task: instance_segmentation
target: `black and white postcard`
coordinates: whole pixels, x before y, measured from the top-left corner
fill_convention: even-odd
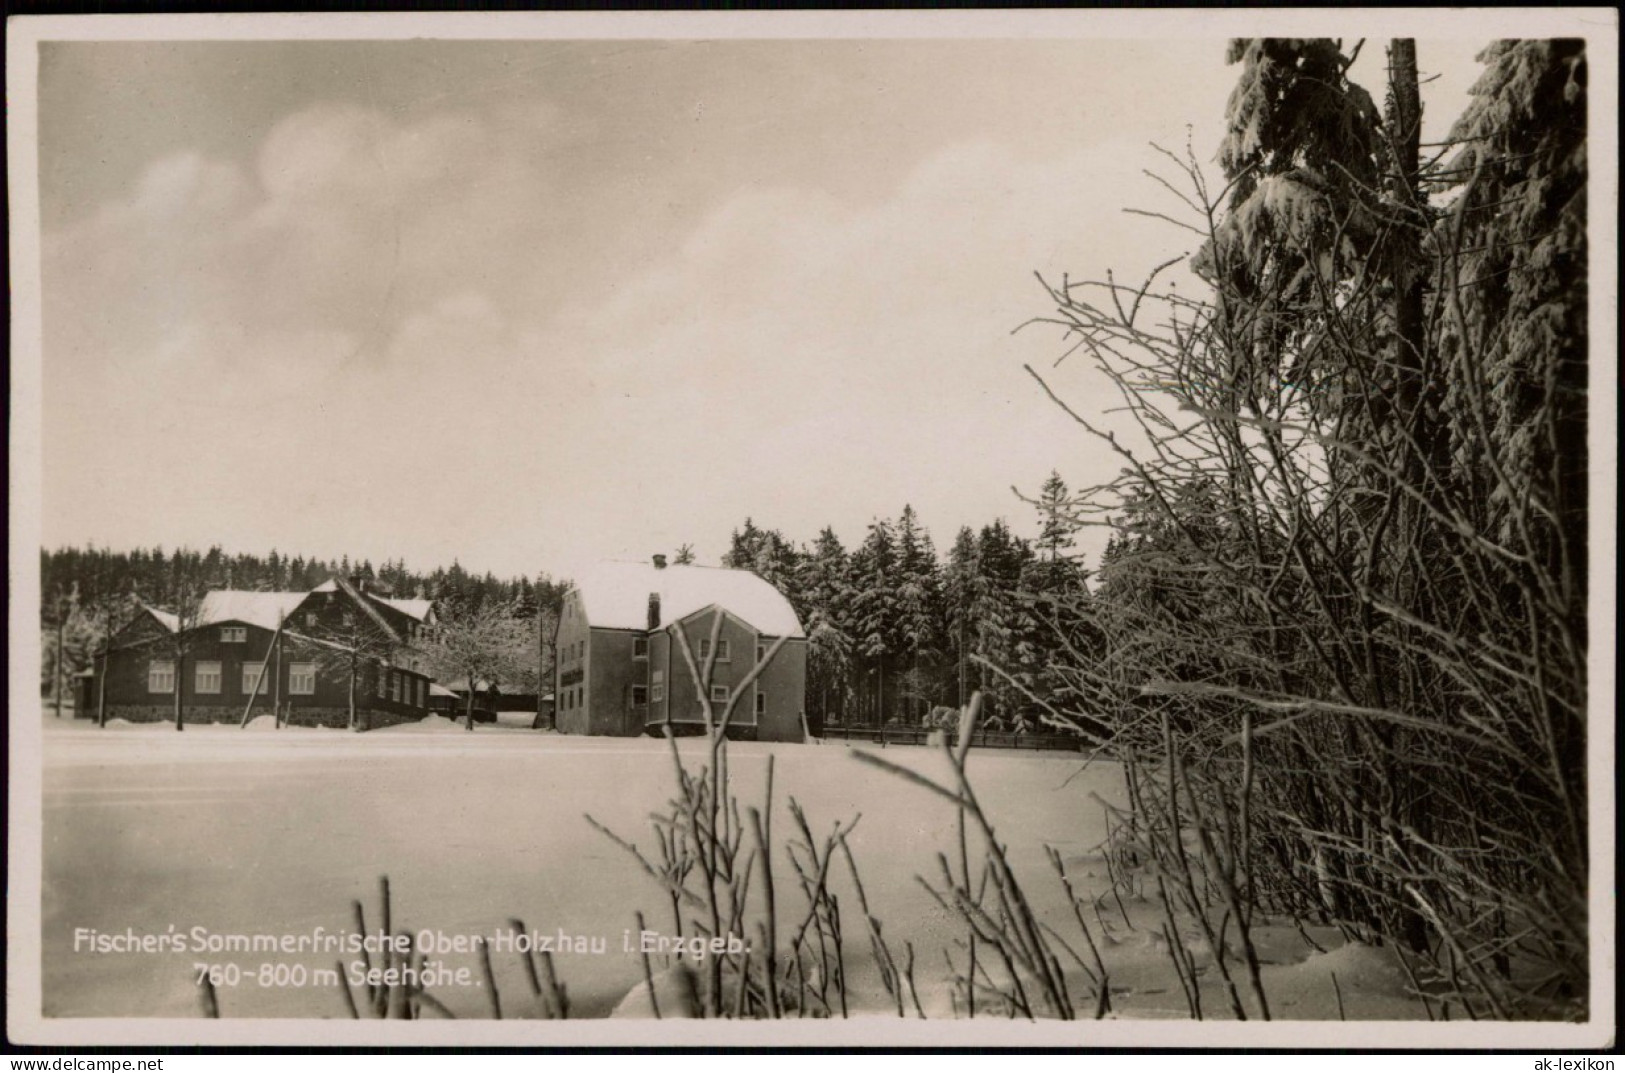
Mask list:
[[[110,16],[12,18],[7,67],[11,253],[8,1037],[23,1044],[1598,1048],[1614,1039],[1614,652],[1618,10],[1614,9]]]

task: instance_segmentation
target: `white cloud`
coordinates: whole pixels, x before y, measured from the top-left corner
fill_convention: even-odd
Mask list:
[[[576,438],[595,447],[585,472],[548,490],[562,501],[589,494],[580,485],[621,488],[638,501],[610,530],[646,531],[645,517],[692,518],[691,527],[670,537],[712,548],[748,513],[803,540],[831,521],[851,541],[874,514],[893,514],[910,500],[946,542],[947,527],[1030,513],[1007,491],[1013,482],[1033,490],[1053,466],[1095,480],[1114,469],[1021,371],[1022,361],[1047,362],[1062,350],[1055,334],[1011,338],[1010,331],[1026,317],[1046,312],[1033,270],[1103,272],[1111,255],[1131,248],[1148,267],[1150,253],[1179,241],[1163,226],[1120,214],[1112,191],[1130,189],[1145,154],[1080,152],[1058,161],[1025,161],[992,144],[953,146],[924,163],[887,201],[865,206],[842,205],[813,190],[749,191],[711,212],[667,262],[621,284],[602,304],[577,311],[545,336],[547,349],[588,356],[595,386],[562,415]],[[1092,393],[1103,387],[1080,370],[1059,372],[1059,380]],[[672,480],[645,479],[652,459]]]
[[[1019,368],[1059,354],[1056,336],[1009,334],[1046,305],[1031,272],[1097,274],[1126,251],[1153,264],[1179,236],[1118,211],[1151,156],[1141,145],[1097,145],[1055,158],[1023,156],[994,141],[954,144],[929,157],[889,193],[849,203],[813,187],[744,188],[722,199],[654,259],[580,287],[594,299],[562,307],[537,267],[571,249],[555,243],[545,138],[517,139],[481,113],[448,111],[406,124],[371,109],[322,107],[286,118],[266,135],[253,171],[189,152],[155,162],[130,197],[47,243],[50,480],[76,485],[94,457],[99,491],[138,504],[98,540],[152,543],[146,530],[184,528],[190,542],[358,550],[531,570],[605,553],[640,555],[690,540],[712,557],[746,514],[804,540],[828,523],[854,542],[868,521],[912,503],[945,546],[956,526],[1030,515],[1007,488],[1036,486],[1052,467],[1077,480],[1100,476],[1100,458]],[[614,221],[568,221],[579,245]],[[109,408],[117,434],[71,415]],[[1076,388],[1098,390],[1088,376],[1063,372]],[[152,451],[111,451],[112,444],[150,442]],[[197,514],[199,495],[220,509]]]

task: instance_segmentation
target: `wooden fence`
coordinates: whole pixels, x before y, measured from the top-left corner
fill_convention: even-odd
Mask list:
[[[985,730],[975,730],[972,736],[972,746],[976,748],[991,748],[1058,751],[1079,751],[1086,745],[1083,738],[1064,734]],[[875,742],[884,747],[888,745],[925,745],[935,731],[926,727],[825,724],[819,736],[827,740],[845,740]],[[957,732],[950,729],[942,732],[952,740]]]

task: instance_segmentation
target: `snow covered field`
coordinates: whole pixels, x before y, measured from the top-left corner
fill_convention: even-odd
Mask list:
[[[195,962],[238,965],[237,985],[217,989],[222,1017],[345,1017],[339,987],[316,973],[355,959],[327,954],[194,954],[194,934],[298,936],[353,931],[352,899],[366,905],[369,931],[377,927],[378,876],[390,876],[394,929],[456,937],[502,933],[516,916],[533,932],[603,940],[604,953],[565,953],[554,959],[578,1016],[602,1016],[643,977],[640,959],[623,945],[639,909],[652,930],[670,931],[667,897],[628,855],[586,824],[584,812],[641,847],[651,844],[647,815],[668,800],[672,777],[668,747],[661,741],[572,738],[501,726],[466,731],[435,718],[366,734],[306,729],[128,726],[45,720],[42,941],[45,1016],[196,1017]],[[850,842],[871,904],[895,950],[911,940],[918,955],[916,977],[928,1015],[950,1016],[944,956],[959,932],[914,877],[936,875],[935,855],[955,845],[952,809],[919,787],[858,762],[843,743],[793,746],[737,743],[729,747],[732,788],[745,804],[760,805],[767,755],[776,755],[775,831],[789,830],[786,796],[798,799],[818,834],[863,814]],[[1043,857],[1046,843],[1060,851],[1076,881],[1106,890],[1106,870],[1091,852],[1104,834],[1101,799],[1119,797],[1118,771],[1105,763],[1083,770],[1080,756],[983,751],[973,755],[971,773],[1040,919],[1079,942],[1066,898]],[[1335,934],[1312,933],[1331,953],[1316,956],[1291,927],[1261,928],[1266,983],[1277,1018],[1337,1018],[1337,991],[1349,1019],[1420,1018],[1421,1006],[1403,997],[1403,979],[1381,951],[1336,946]],[[1119,1016],[1185,1017],[1185,1003],[1161,945],[1150,937],[1152,906],[1130,902],[1130,925],[1108,911],[1103,948]],[[848,909],[848,973],[858,1008],[887,1012],[847,877],[839,873],[835,887]],[[487,998],[477,983],[430,988],[458,1016],[487,1016]],[[95,952],[96,939],[82,929],[118,938],[179,935],[152,952]],[[885,758],[940,777],[946,761],[932,749],[891,747]],[[527,994],[516,955],[493,958],[503,997]],[[449,952],[442,964],[480,979],[474,954]],[[1208,1016],[1224,1016],[1225,1003],[1203,985]],[[787,882],[780,898],[798,918],[804,907]],[[704,745],[690,740],[681,747],[696,767]]]

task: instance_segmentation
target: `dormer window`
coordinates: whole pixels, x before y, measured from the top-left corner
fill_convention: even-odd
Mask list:
[[[221,628],[221,642],[226,643],[245,643],[247,639],[247,631],[245,626],[227,626]]]

